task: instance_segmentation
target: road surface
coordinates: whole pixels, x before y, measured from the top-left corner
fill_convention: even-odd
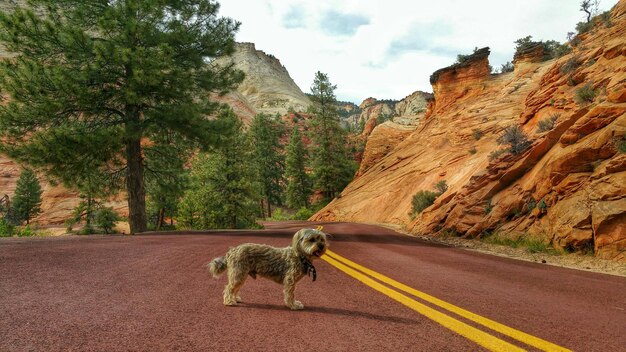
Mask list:
[[[626,351],[626,278],[514,260],[433,244],[369,224],[283,222],[269,224],[261,231],[224,231],[126,236],[79,236],[48,238],[18,238],[0,239],[0,351],[422,351],[540,350],[609,351]],[[241,291],[244,303],[236,307],[223,307],[221,295],[226,279],[211,279],[203,266],[213,258],[224,254],[229,247],[248,241],[286,247],[297,229],[319,225],[332,235],[328,254],[316,262],[317,282],[306,277],[297,285],[296,296],[305,306],[304,311],[290,311],[283,305],[281,286],[264,279],[248,280]]]

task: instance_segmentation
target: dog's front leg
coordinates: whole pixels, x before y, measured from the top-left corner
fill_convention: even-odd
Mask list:
[[[284,279],[284,299],[286,306],[293,310],[300,310],[304,308],[303,304],[299,301],[295,300],[295,287],[296,281],[294,277],[289,276]]]

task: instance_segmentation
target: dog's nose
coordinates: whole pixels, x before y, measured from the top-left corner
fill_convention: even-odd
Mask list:
[[[318,247],[320,251],[323,251],[325,247],[325,245],[323,244],[319,244]]]

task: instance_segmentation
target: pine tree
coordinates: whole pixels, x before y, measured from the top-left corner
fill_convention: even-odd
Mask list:
[[[299,129],[295,125],[290,137],[289,143],[286,149],[286,154],[285,177],[287,182],[286,193],[286,202],[289,207],[294,208],[309,207],[309,197],[312,192],[311,181],[305,169],[307,160],[307,151],[303,143]]]
[[[261,187],[261,191],[267,206],[267,213],[268,217],[272,217],[271,204],[281,205],[282,203],[284,164],[284,158],[280,141],[280,137],[284,134],[284,127],[280,120],[271,118],[268,114],[258,114],[253,119],[249,130],[252,140],[252,161],[255,167],[257,174],[257,181]]]
[[[30,220],[41,212],[42,190],[35,174],[31,169],[24,169],[21,173],[17,183],[11,207],[11,211],[14,219],[19,223],[25,221],[28,225]]]
[[[254,172],[250,162],[250,141],[247,135],[242,133],[242,124],[230,109],[225,109],[219,119],[233,127],[228,134],[222,135],[219,147],[207,153],[201,153],[192,164],[190,178],[190,187],[185,193],[180,205],[178,220],[183,227],[199,229],[214,228],[242,228],[255,226],[255,220],[258,214],[258,208],[257,203],[260,198],[258,194],[258,186],[253,183]]]
[[[354,161],[350,159],[347,147],[347,135],[340,125],[335,94],[336,85],[331,84],[327,75],[318,71],[315,76],[314,82],[311,88],[313,106],[308,110],[312,114],[310,136],[312,143],[312,166],[316,189],[322,192],[326,199],[332,199],[350,182],[356,169]]]
[[[215,121],[205,116],[215,114],[218,104],[209,100],[210,93],[223,94],[232,89],[243,79],[243,74],[231,65],[218,67],[210,62],[214,57],[233,54],[235,33],[240,24],[230,19],[216,16],[220,5],[213,0],[189,0],[169,1],[147,0],[94,1],[72,0],[35,0],[28,2],[37,6],[37,14],[31,9],[18,8],[9,13],[0,13],[0,43],[17,55],[14,59],[0,61],[0,91],[9,95],[10,102],[0,107],[0,150],[20,161],[40,168],[48,175],[71,184],[75,176],[94,168],[124,182],[127,193],[131,233],[146,231],[146,219],[144,172],[144,140],[149,140],[162,131],[174,131],[187,141],[206,147],[215,142],[221,131]]]

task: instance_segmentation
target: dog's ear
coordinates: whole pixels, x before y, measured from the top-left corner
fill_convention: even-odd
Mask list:
[[[306,229],[302,229],[300,230],[294,234],[292,241],[292,245],[291,247],[295,249],[297,248],[298,242],[300,242],[302,240],[306,233]]]

